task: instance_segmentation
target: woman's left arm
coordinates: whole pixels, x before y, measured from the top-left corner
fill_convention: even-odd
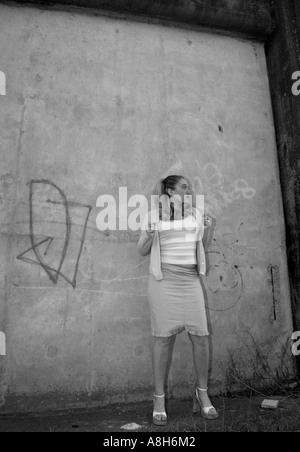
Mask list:
[[[207,246],[210,233],[213,222],[211,217],[205,214],[204,215],[204,231],[202,239],[204,248],[205,250]]]

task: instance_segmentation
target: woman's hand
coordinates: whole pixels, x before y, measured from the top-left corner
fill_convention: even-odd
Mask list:
[[[212,218],[209,216],[205,214],[204,215],[204,226],[205,228],[213,226],[212,225]]]
[[[149,223],[148,226],[147,230],[146,228],[146,232],[150,238],[153,234],[155,229],[155,224],[151,223]]]

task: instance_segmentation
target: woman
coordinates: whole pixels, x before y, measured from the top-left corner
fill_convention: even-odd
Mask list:
[[[165,401],[164,384],[169,360],[176,336],[181,331],[186,330],[192,343],[194,364],[197,378],[197,386],[195,390],[193,412],[200,412],[205,419],[216,419],[219,415],[212,405],[207,393],[209,358],[209,349],[207,320],[203,293],[199,278],[200,274],[206,274],[205,254],[202,242],[204,231],[200,212],[194,207],[195,201],[193,190],[187,177],[177,175],[173,175],[159,181],[153,194],[162,196],[158,211],[149,212],[144,222],[141,235],[138,243],[138,251],[143,257],[151,253],[148,287],[148,298],[151,315],[151,327],[154,338],[152,356],[155,390],[154,398],[153,421],[154,425],[167,425],[167,415],[165,409]],[[190,203],[186,202],[185,194],[189,196]],[[211,224],[211,220],[205,216],[207,222]]]

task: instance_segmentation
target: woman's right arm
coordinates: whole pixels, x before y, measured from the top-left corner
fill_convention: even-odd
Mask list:
[[[154,219],[150,210],[145,216],[143,220],[141,230],[141,234],[137,246],[139,254],[143,256],[146,256],[150,254],[154,235],[154,231],[151,227],[151,218]]]
[[[146,256],[150,254],[153,240],[154,232],[150,232],[142,231],[140,236],[139,241],[137,246],[139,254],[143,256]]]

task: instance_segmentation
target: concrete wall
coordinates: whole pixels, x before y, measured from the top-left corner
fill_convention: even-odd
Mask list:
[[[3,408],[9,410],[30,409],[144,399],[152,393],[150,322],[146,296],[149,260],[138,255],[136,248],[139,233],[130,231],[110,231],[102,234],[96,227],[96,199],[102,194],[118,195],[119,186],[128,187],[128,196],[150,191],[158,176],[181,172],[191,177],[198,192],[206,195],[206,209],[216,219],[207,254],[210,269],[203,281],[212,331],[212,387],[215,392],[226,389],[235,381],[232,376],[234,359],[241,368],[241,376],[254,384],[257,347],[261,347],[271,367],[280,367],[282,346],[292,331],[283,213],[274,131],[264,51],[261,44],[211,34],[89,15],[11,7],[0,5],[0,69],[6,76],[6,95],[0,97],[0,147],[1,151],[0,194],[1,209],[0,260],[0,329],[6,333],[7,356],[0,356],[1,376],[0,391]],[[190,394],[194,374],[188,337],[183,333],[177,340],[170,377],[170,392],[176,396]],[[270,372],[265,381],[273,380]]]
[[[30,4],[36,5],[48,8],[65,8],[74,7],[92,8],[96,10],[134,14],[142,17],[155,18],[161,20],[174,21],[191,25],[199,25],[234,33],[241,33],[245,35],[261,39],[266,37],[271,34],[274,24],[271,13],[271,0],[161,0],[53,0],[29,0]],[[15,0],[14,3],[19,3],[24,5],[24,0]],[[3,1],[7,4],[7,0]]]

